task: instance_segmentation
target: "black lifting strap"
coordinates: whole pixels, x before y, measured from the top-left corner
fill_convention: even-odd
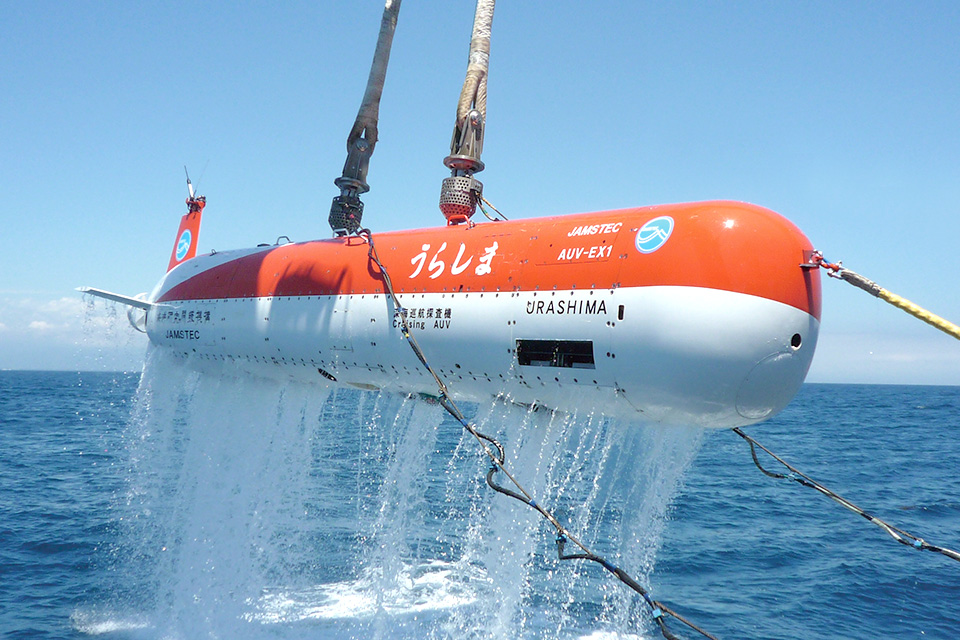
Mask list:
[[[334,235],[341,236],[355,234],[361,229],[363,205],[359,195],[370,190],[366,181],[370,160],[377,142],[379,109],[393,38],[397,23],[401,0],[386,0],[379,34],[365,92],[356,118],[347,139],[347,156],[341,176],[334,181],[341,193],[333,199],[328,220]]]

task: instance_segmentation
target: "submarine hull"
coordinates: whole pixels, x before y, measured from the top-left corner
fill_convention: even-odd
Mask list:
[[[151,294],[145,327],[152,342],[200,367],[229,367],[251,374],[436,395],[436,385],[403,338],[403,316],[428,360],[457,399],[480,401],[494,397],[566,411],[594,411],[627,419],[722,428],[746,425],[768,418],[787,405],[803,382],[816,346],[820,313],[820,273],[801,266],[809,261],[813,246],[793,224],[772,211],[743,203],[707,202],[371,235],[376,252],[391,279],[399,308],[393,301],[367,238],[356,236],[200,255],[172,269]]]

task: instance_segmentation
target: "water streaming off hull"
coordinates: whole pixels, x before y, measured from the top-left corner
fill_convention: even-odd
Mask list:
[[[645,608],[596,565],[557,561],[552,531],[532,510],[493,492],[483,482],[489,464],[475,441],[435,405],[397,395],[232,377],[229,373],[195,373],[160,353],[150,354],[138,394],[138,404],[127,435],[130,463],[129,489],[119,505],[125,542],[117,552],[117,603],[105,616],[138,620],[137,638],[481,638],[566,638],[649,632]],[[549,505],[587,544],[649,583],[669,503],[700,442],[699,430],[622,425],[594,413],[560,414],[493,401],[475,408],[475,423],[506,445],[508,465],[541,503]]]

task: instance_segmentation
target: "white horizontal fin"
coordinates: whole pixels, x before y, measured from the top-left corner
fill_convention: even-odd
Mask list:
[[[154,306],[154,304],[137,298],[114,293],[103,290],[90,287],[78,287],[77,290],[85,294],[89,294],[126,305],[142,309],[147,310]]]

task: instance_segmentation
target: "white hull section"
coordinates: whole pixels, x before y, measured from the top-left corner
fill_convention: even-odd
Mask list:
[[[819,327],[817,320],[799,309],[763,298],[711,289],[663,286],[625,289],[530,292],[401,294],[400,300],[429,363],[446,382],[453,398],[480,401],[496,395],[516,402],[569,411],[585,406],[597,406],[604,414],[655,422],[730,427],[754,423],[780,411],[796,393],[810,365]],[[403,339],[391,300],[383,294],[281,297],[164,302],[149,314],[147,329],[152,342],[201,366],[217,364],[258,375],[324,382],[330,377],[350,386],[437,395],[436,385]]]

